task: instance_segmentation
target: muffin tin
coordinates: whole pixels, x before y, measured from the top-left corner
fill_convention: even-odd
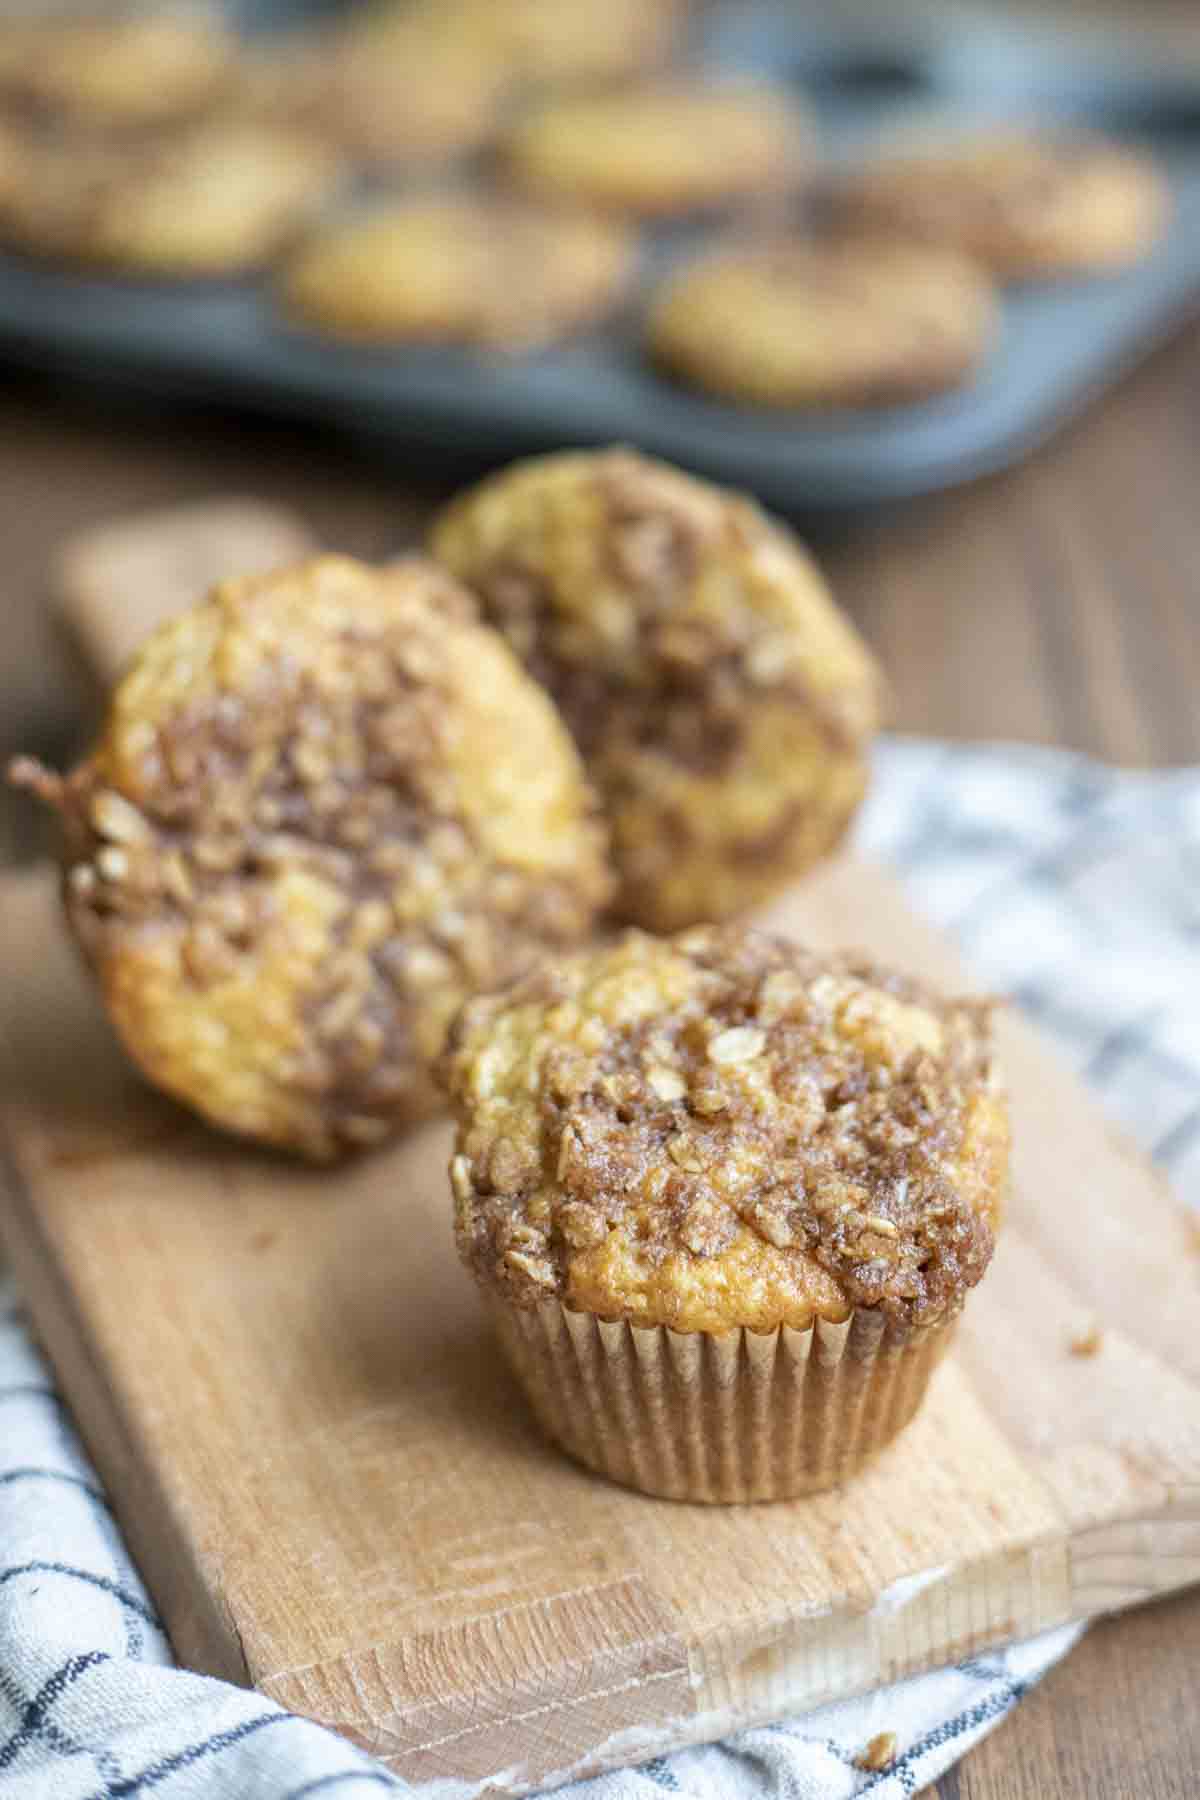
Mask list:
[[[740,6],[710,12],[695,49],[701,64],[793,80],[818,112],[831,157],[844,159],[913,110],[966,120],[1011,114],[1084,123],[1134,138],[1156,150],[1173,189],[1175,216],[1164,242],[1139,266],[1119,275],[1009,288],[1004,295],[1001,341],[975,382],[951,394],[900,408],[761,413],[689,392],[655,371],[641,349],[641,301],[663,271],[715,233],[673,226],[647,236],[639,291],[618,319],[565,345],[502,361],[450,349],[363,349],[344,346],[295,329],[278,310],[267,279],[185,286],[96,277],[0,257],[0,354],[28,365],[131,377],[169,395],[229,401],[348,427],[397,454],[416,449],[474,465],[566,444],[634,443],[718,479],[746,486],[784,512],[836,511],[890,502],[962,482],[1022,455],[1161,339],[1200,299],[1200,94],[1163,77],[1126,76],[1107,63],[1074,64],[1056,45],[1024,40],[1024,54],[998,55],[990,34],[961,31],[945,46],[909,42],[899,48],[806,37],[776,11]]]

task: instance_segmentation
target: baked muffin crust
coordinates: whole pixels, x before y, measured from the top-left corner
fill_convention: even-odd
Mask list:
[[[631,451],[559,454],[514,465],[453,502],[435,522],[433,553],[480,596],[483,610],[562,709],[606,806],[621,883],[621,916],[658,931],[720,917],[759,902],[837,843],[866,788],[868,743],[878,721],[882,684],[874,663],[850,622],[839,613],[817,568],[798,543],[751,502]]]
[[[602,839],[574,750],[551,705],[496,636],[475,622],[471,600],[442,570],[417,558],[379,571],[333,555],[264,576],[226,583],[152,636],[116,690],[96,749],[66,782],[29,775],[62,810],[67,837],[65,892],[69,918],[97,974],[118,1033],[149,1078],[227,1129],[323,1158],[379,1139],[435,1102],[429,1071],[449,1019],[468,994],[513,976],[547,946],[569,946],[585,933],[609,889]]]
[[[989,1262],[1007,1173],[1007,1113],[992,1062],[984,1003],[941,998],[921,984],[851,956],[818,956],[765,934],[704,926],[663,942],[632,932],[614,946],[573,956],[501,993],[471,1001],[454,1026],[442,1068],[460,1123],[451,1172],[459,1253],[483,1286],[523,1309],[554,1299],[603,1319],[692,1331],[807,1327],[815,1316],[841,1321],[858,1307],[878,1308],[901,1330],[951,1318]]]

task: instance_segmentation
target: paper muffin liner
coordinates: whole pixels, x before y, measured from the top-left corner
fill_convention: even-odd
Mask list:
[[[685,1333],[604,1321],[551,1300],[531,1311],[491,1299],[500,1342],[545,1431],[564,1451],[596,1471],[650,1495],[716,1504],[782,1500],[833,1486],[853,1476],[913,1418],[953,1333],[954,1318],[913,1329],[896,1326],[879,1311],[858,1308],[843,1324],[818,1319],[806,1329]]]

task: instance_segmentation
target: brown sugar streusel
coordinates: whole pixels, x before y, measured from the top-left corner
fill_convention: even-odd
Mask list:
[[[1007,1176],[1007,1109],[993,1066],[985,1003],[941,998],[921,984],[851,956],[822,956],[753,931],[705,927],[662,941],[632,932],[611,948],[577,954],[499,994],[472,1000],[456,1023],[442,1067],[460,1124],[451,1172],[459,1253],[486,1289],[522,1309],[553,1300],[603,1319],[689,1331],[771,1330],[878,1308],[897,1332],[951,1319],[990,1261]]]
[[[116,690],[96,749],[65,781],[28,767],[24,776],[61,810],[66,838],[65,904],[125,1044],[149,1078],[227,1129],[323,1158],[379,1139],[435,1101],[429,1073],[449,1019],[469,993],[512,977],[544,947],[568,947],[585,933],[609,889],[602,837],[572,744],[548,701],[495,635],[477,623],[471,598],[438,567],[415,558],[382,571],[329,555],[266,576],[227,583],[151,637]]]
[[[516,464],[453,502],[434,524],[433,553],[478,594],[485,614],[557,701],[600,792],[611,827],[622,917],[653,930],[670,930],[753,906],[803,871],[840,840],[866,788],[868,748],[881,708],[883,680],[854,627],[838,610],[816,566],[796,540],[748,500],[629,450],[554,455]]]

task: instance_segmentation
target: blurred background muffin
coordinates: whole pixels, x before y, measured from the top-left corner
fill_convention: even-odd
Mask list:
[[[802,107],[786,89],[761,83],[676,82],[545,100],[521,117],[501,142],[504,170],[515,184],[535,194],[590,204],[602,209],[652,217],[693,213],[765,196],[786,194],[812,166],[814,131]]]
[[[12,14],[0,24],[0,99],[44,119],[114,129],[134,130],[195,115],[219,98],[232,78],[236,54],[235,38],[212,14],[178,12],[167,8],[106,16],[104,10],[64,17]]]
[[[796,239],[748,245],[710,255],[686,267],[657,294],[648,319],[649,342],[658,363],[686,382],[739,402],[773,407],[900,404],[957,386],[984,361],[998,323],[992,285],[984,271],[954,251],[879,235],[815,243]]]
[[[458,343],[511,352],[564,337],[607,313],[617,303],[634,270],[634,240],[620,225],[579,212],[452,193],[377,203],[315,232],[281,273],[281,303],[294,320],[333,337],[377,345],[431,342]]]
[[[89,145],[69,136],[16,152],[16,174],[6,190],[0,180],[0,241],[43,257],[131,273],[180,278],[227,276],[265,264],[337,190],[344,168],[332,150],[291,130],[239,122],[232,125],[208,120],[152,143],[120,141]]]
[[[419,17],[367,14],[362,22],[267,43],[242,57],[235,103],[250,117],[293,126],[327,140],[372,171],[401,170],[447,161],[480,147],[495,129],[501,107],[511,88],[511,77],[499,60],[477,54],[471,45]]]
[[[507,80],[520,91],[545,85],[566,86],[629,77],[655,65],[681,44],[690,15],[699,9],[687,0],[383,0],[382,4],[357,11],[349,27],[358,42],[370,42],[385,53],[389,44],[413,45],[420,36],[438,47],[505,73]]]
[[[236,314],[184,307],[131,335],[120,304],[95,291],[77,328],[94,362],[115,344],[120,359],[210,389],[381,427],[414,444],[480,460],[561,444],[625,439],[754,486],[788,509],[831,489],[882,493],[956,479],[963,460],[1016,453],[1094,372],[1084,352],[1071,379],[1041,339],[1040,376],[1014,417],[1004,403],[1004,371],[1022,358],[1025,311],[988,297],[987,282],[1141,269],[1160,249],[1173,201],[1156,156],[1076,117],[1018,123],[1003,83],[932,28],[924,2],[882,21],[847,3],[832,15],[777,0],[250,0],[229,14],[151,9],[14,15],[0,26],[0,248],[28,258],[134,279],[167,304],[171,282],[238,280],[267,267],[276,278],[242,292]],[[945,410],[943,451],[883,452],[865,436],[855,459],[820,431],[888,406],[892,429],[954,395],[975,398],[981,416],[961,423]],[[943,96],[951,122],[941,137],[915,147],[902,125],[921,93]],[[1098,300],[1087,329],[1112,338],[1111,367],[1126,356],[1142,313],[1132,297],[1117,329]],[[60,318],[15,287],[22,330],[52,341]],[[503,389],[472,376],[499,348],[511,359]],[[1174,293],[1147,285],[1145,306],[1166,319]],[[353,347],[375,359],[368,407]],[[545,369],[538,359],[561,346],[572,360]],[[785,414],[798,427],[794,442],[775,435]]]
[[[839,842],[865,790],[869,741],[879,721],[882,682],[876,665],[805,550],[750,501],[629,451],[564,454],[514,465],[453,502],[433,524],[433,554],[478,595],[484,613],[559,705],[601,795],[612,832],[621,916],[659,931],[726,916],[766,898]]]
[[[1165,227],[1170,204],[1166,183],[1150,157],[1090,133],[1007,128],[978,131],[932,130],[886,144],[840,184],[837,197],[842,219],[969,254],[1002,279],[1015,280],[1102,272],[1140,261],[1154,245]]]
[[[423,0],[423,9],[435,11],[444,27],[473,38],[488,53],[503,61],[524,83],[566,85],[634,75],[662,61],[680,43],[690,12],[697,9],[684,0],[542,0]]]

